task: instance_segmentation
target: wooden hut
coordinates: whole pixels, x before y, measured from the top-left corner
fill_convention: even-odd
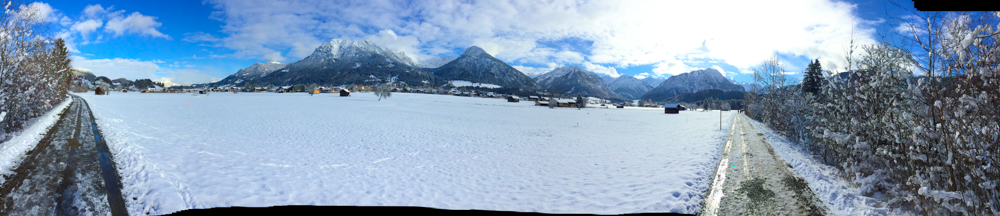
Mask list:
[[[312,94],[319,94],[321,90],[319,89],[314,89],[312,92]]]
[[[122,90],[122,93],[127,93],[127,90]]]
[[[97,87],[95,90],[95,95],[104,95],[105,93],[103,87]]]
[[[535,101],[536,105],[541,106],[549,106],[550,101]]]
[[[616,105],[616,108],[624,108],[624,103],[620,103]]]
[[[665,110],[665,113],[676,114],[678,114],[680,109],[680,105],[676,104],[664,104],[663,106]]]
[[[341,89],[340,91],[340,95],[341,97],[345,97],[350,96],[350,92],[351,93],[348,89]]]
[[[508,96],[507,99],[508,102],[519,102],[520,98],[516,96],[510,95],[512,96]]]

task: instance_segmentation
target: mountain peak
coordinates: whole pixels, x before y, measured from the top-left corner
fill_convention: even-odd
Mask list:
[[[463,56],[481,56],[485,55],[489,56],[489,54],[484,50],[477,46],[471,46],[465,50],[462,55]]]

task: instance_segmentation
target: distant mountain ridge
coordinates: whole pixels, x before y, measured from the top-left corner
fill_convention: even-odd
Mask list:
[[[689,72],[673,76],[664,81],[658,86],[640,97],[644,100],[652,100],[658,102],[666,101],[672,97],[680,94],[697,92],[702,90],[711,89],[717,89],[725,91],[744,91],[744,87],[733,83],[719,72],[719,71],[709,68]]]
[[[644,94],[655,87],[649,85],[649,84],[629,75],[621,75],[612,82],[609,87],[612,91],[620,95],[625,98],[630,99],[637,99]]]
[[[529,89],[541,89],[541,86],[532,79],[523,73],[494,57],[489,54],[482,49],[476,46],[471,46],[464,51],[459,57],[437,68],[427,69],[442,81],[459,80],[469,81],[475,83],[494,84],[503,87],[507,87]]]
[[[546,73],[538,76],[535,80],[547,91],[556,93],[572,95],[581,94],[584,96],[589,96],[601,98],[620,98],[622,97],[610,89],[600,76],[593,72],[585,70],[577,66],[563,66]]]

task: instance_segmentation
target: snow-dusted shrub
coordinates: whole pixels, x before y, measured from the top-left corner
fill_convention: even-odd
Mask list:
[[[69,68],[69,58],[64,43],[61,39],[51,40],[45,35],[40,34],[44,23],[45,18],[40,16],[36,8],[10,4],[10,1],[2,1],[0,4],[4,5],[4,10],[0,15],[0,49],[0,113],[6,113],[5,117],[0,120],[0,142],[5,141],[14,133],[25,127],[29,120],[43,114],[64,99],[71,75]]]

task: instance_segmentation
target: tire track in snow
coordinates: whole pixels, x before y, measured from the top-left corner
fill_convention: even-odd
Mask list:
[[[25,159],[15,171],[14,178],[6,182],[0,190],[3,205],[0,209],[0,215],[56,215],[99,214],[126,215],[118,175],[114,167],[114,163],[95,123],[86,101],[73,94],[71,105],[63,113],[58,121],[31,151],[27,153]],[[89,139],[90,134],[95,139]]]

